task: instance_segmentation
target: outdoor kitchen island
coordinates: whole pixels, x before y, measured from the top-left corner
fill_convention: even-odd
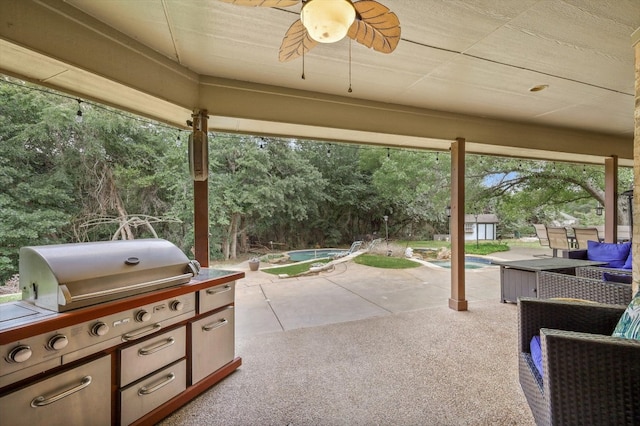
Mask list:
[[[244,273],[203,268],[185,284],[142,293],[65,312],[53,312],[25,301],[0,304],[0,423],[10,425],[62,425],[83,424],[100,425],[153,424],[165,417],[236,370],[243,361],[235,355],[234,313],[235,281],[244,277]]]

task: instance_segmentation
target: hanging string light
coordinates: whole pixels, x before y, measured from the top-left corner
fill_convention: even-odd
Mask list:
[[[79,99],[76,99],[78,103],[78,110],[76,114],[76,118],[75,119],[77,123],[82,123],[83,119],[83,112],[81,108],[81,106],[82,100],[78,98]]]
[[[326,154],[328,158],[329,156],[330,158],[331,152],[331,144],[329,144],[327,148]]]
[[[436,158],[435,160],[436,164],[439,164],[439,152],[436,152]]]
[[[387,147],[387,159],[390,159],[390,149],[391,148]]]

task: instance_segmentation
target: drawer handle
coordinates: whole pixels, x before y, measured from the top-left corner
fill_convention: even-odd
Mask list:
[[[138,392],[138,395],[142,396],[143,395],[148,395],[153,393],[175,380],[175,374],[173,373],[169,373],[164,379],[164,380],[154,386],[148,388],[145,386],[141,387]]]
[[[147,335],[151,334],[156,331],[162,328],[160,322],[155,324],[135,331],[131,333],[128,333],[122,336],[122,340],[126,342],[138,339]]]
[[[166,339],[165,338],[164,342],[161,342],[153,346],[145,348],[142,348],[138,351],[139,355],[145,356],[146,355],[150,355],[168,347],[172,346],[175,342],[174,338],[171,337]]]
[[[206,292],[209,295],[213,295],[226,292],[232,289],[232,287],[228,284],[224,286],[222,290],[217,290],[214,288],[207,289]]]
[[[223,318],[218,321],[204,326],[202,326],[202,330],[207,332],[215,329],[219,328],[228,324],[228,320],[224,318]]]
[[[47,398],[43,396],[39,396],[35,398],[31,401],[31,407],[36,408],[45,406],[55,402],[79,391],[87,387],[91,384],[92,380],[92,376],[86,376],[82,379],[80,384],[74,387],[60,393],[60,394]]]

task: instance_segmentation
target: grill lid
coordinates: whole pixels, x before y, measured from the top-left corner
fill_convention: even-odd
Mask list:
[[[29,300],[39,306],[56,311],[64,311],[133,295],[139,293],[185,283],[198,274],[199,266],[196,261],[190,261],[180,249],[168,241],[160,239],[139,239],[139,240],[95,242],[24,247],[20,249],[20,285],[23,291],[23,300]]]

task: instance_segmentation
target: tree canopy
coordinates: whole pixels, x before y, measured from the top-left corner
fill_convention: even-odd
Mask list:
[[[188,171],[188,133],[113,109],[59,94],[7,77],[0,77],[0,274],[3,279],[17,273],[19,247],[30,245],[158,236],[169,240],[191,255],[193,244],[193,184]],[[391,238],[426,239],[449,230],[444,208],[450,203],[450,153],[246,135],[209,133],[210,242],[212,258],[230,259],[252,250],[349,245],[353,240],[383,236],[386,215]],[[499,233],[533,233],[532,223],[549,223],[563,213],[577,217],[584,226],[602,223],[602,218],[595,215],[594,206],[604,202],[604,167],[481,156],[469,154],[466,161],[466,211],[496,213],[501,220]],[[619,169],[619,193],[631,187],[632,169]],[[626,223],[627,202],[621,196],[619,223]],[[81,123],[76,120],[79,107],[83,111]]]

